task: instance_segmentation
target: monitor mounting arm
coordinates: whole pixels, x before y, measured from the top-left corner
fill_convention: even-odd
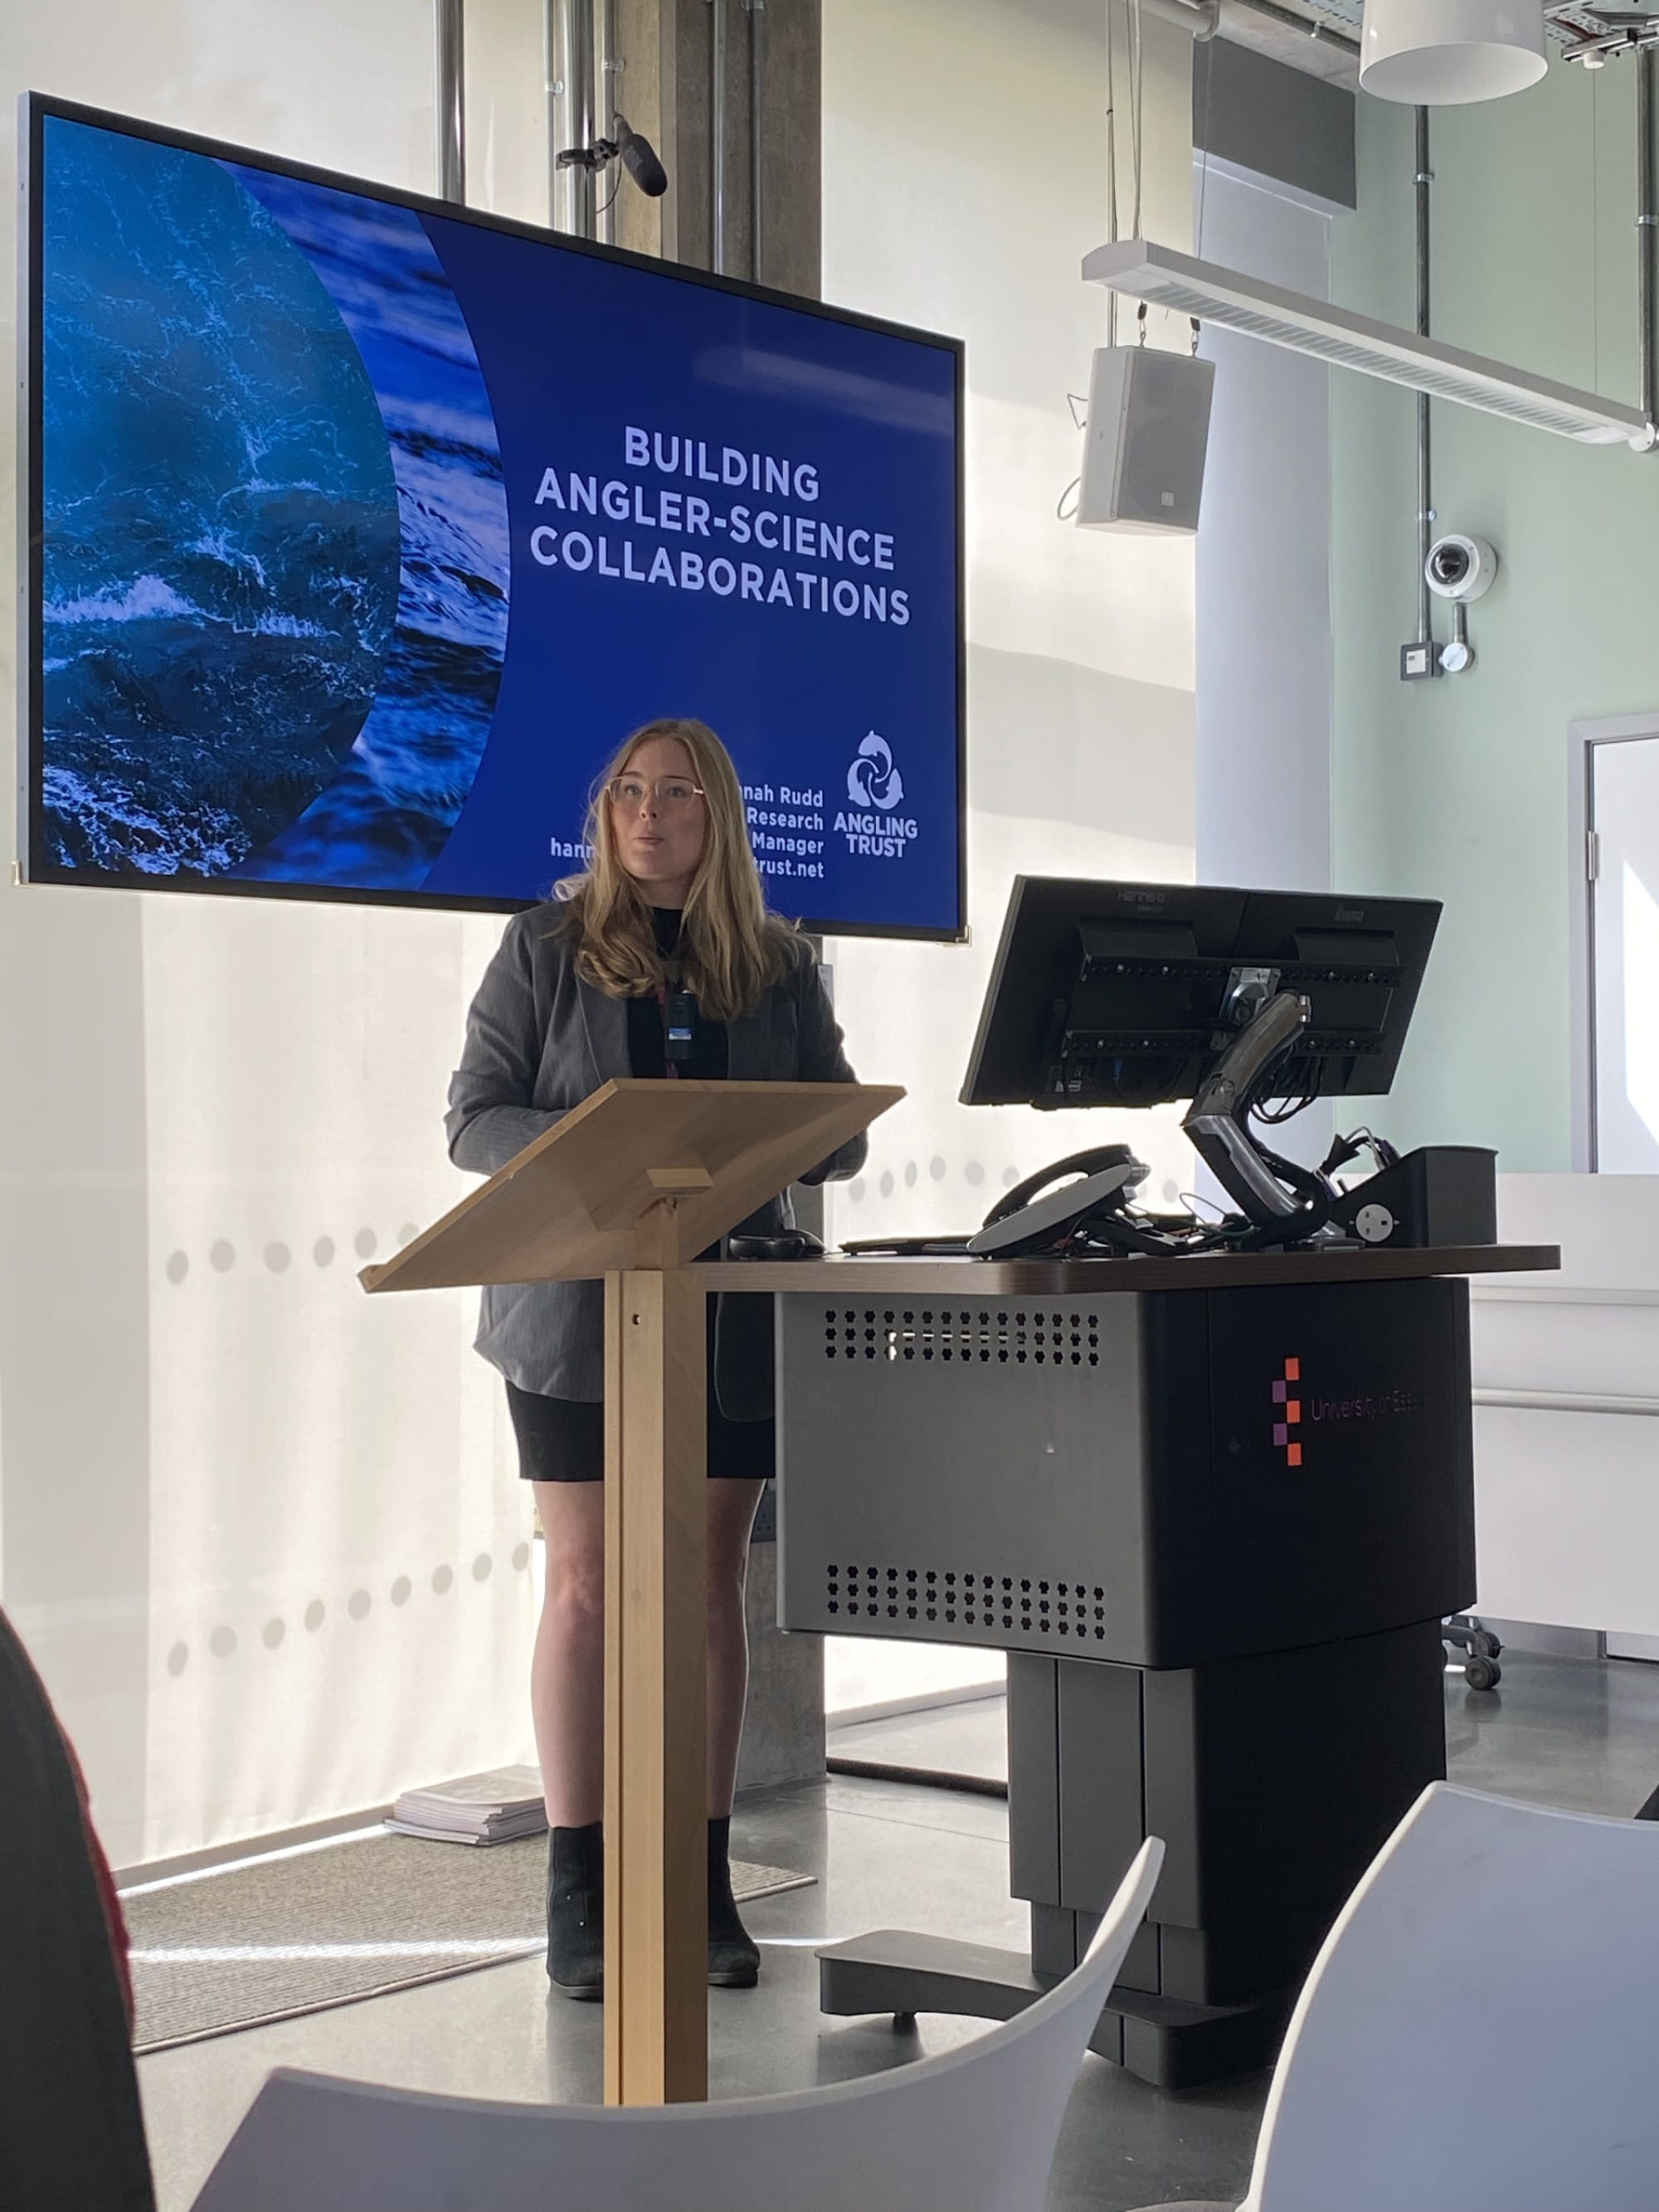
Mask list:
[[[1277,1177],[1248,1131],[1248,1114],[1265,1076],[1291,1049],[1308,1026],[1310,1009],[1307,997],[1286,989],[1268,997],[1217,1062],[1184,1118],[1182,1126],[1216,1177],[1252,1223],[1264,1226],[1289,1219],[1303,1209],[1304,1202]]]

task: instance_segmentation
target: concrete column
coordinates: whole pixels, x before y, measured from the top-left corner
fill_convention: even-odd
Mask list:
[[[704,269],[713,266],[711,134],[714,0],[619,0],[617,16],[622,59],[617,105],[657,146],[670,175],[669,192],[654,203],[626,187],[617,200],[618,244]],[[817,298],[821,288],[820,94],[821,0],[766,0],[762,14],[763,282],[774,288]],[[726,271],[745,280],[752,276],[752,250],[750,13],[744,0],[726,0]]]

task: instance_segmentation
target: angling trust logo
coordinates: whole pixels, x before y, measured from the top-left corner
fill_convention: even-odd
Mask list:
[[[848,794],[854,805],[890,811],[902,801],[903,783],[887,741],[872,729],[865,736],[848,769]]]
[[[897,812],[904,796],[904,783],[887,739],[872,729],[862,739],[848,770],[847,789],[853,810],[836,814],[833,830],[845,838],[848,854],[885,860],[902,860],[921,832],[917,820]]]

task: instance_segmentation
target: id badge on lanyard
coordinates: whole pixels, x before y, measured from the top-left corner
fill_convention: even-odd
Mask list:
[[[696,996],[681,986],[677,970],[671,972],[672,984],[659,985],[657,996],[664,1014],[665,1073],[670,1079],[678,1079],[692,1058],[696,1015]]]

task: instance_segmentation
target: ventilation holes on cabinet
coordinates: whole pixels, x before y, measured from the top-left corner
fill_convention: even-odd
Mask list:
[[[906,1360],[964,1364],[1015,1364],[1056,1367],[1100,1364],[1097,1316],[1021,1309],[894,1310],[824,1309],[826,1358]]]
[[[983,1570],[923,1568],[894,1564],[845,1565],[836,1562],[826,1567],[823,1584],[827,1614],[861,1620],[943,1622],[971,1629],[1013,1629],[1083,1640],[1092,1632],[1095,1641],[1105,1641],[1103,1602],[1087,1603],[1091,1592],[1083,1585],[1003,1575]]]

